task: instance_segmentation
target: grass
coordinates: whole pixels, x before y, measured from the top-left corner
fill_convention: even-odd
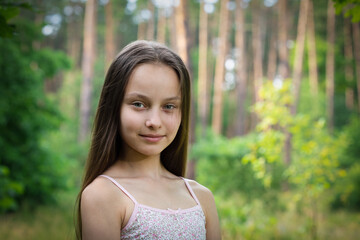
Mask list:
[[[54,240],[75,239],[73,219],[74,205],[76,197],[76,193],[66,193],[59,195],[59,205],[53,206],[41,206],[34,210],[27,209],[17,213],[9,214],[0,216],[0,239],[15,240],[34,240],[32,239],[41,240],[50,239]]]

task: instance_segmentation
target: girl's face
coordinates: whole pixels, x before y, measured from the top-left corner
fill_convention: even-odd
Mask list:
[[[130,157],[134,154],[139,154],[145,156],[157,156],[174,140],[181,122],[181,93],[179,81],[177,75],[173,69],[163,64],[158,64],[146,63],[138,66],[134,69],[130,77],[125,93],[123,102],[121,106],[120,121],[120,125],[121,135],[124,142],[125,157]]]

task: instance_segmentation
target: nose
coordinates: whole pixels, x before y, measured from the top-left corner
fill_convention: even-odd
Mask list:
[[[154,109],[150,111],[149,112],[147,119],[145,121],[145,126],[149,128],[156,129],[161,128],[161,122],[160,111],[155,109]]]

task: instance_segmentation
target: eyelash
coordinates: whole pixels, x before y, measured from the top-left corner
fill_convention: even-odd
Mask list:
[[[173,104],[166,104],[164,108],[166,110],[171,110],[176,109],[176,106]],[[169,107],[171,108],[168,108]]]
[[[173,110],[177,108],[177,106],[173,104],[165,104],[163,108],[164,110],[169,111]],[[135,107],[136,108],[144,108],[147,106],[143,103],[138,101],[134,102],[131,105]]]
[[[133,102],[132,105],[137,108],[144,108],[145,106],[145,104],[141,102],[136,101],[138,102]],[[139,106],[140,105],[142,106]]]

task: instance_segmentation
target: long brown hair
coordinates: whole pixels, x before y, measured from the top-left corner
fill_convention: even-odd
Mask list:
[[[119,158],[122,152],[122,141],[120,133],[120,110],[123,100],[126,88],[131,74],[135,67],[143,63],[160,63],[171,67],[176,73],[180,81],[181,95],[181,122],[176,136],[172,143],[161,153],[160,160],[164,167],[170,172],[178,176],[185,176],[187,154],[189,123],[190,95],[190,77],[186,67],[180,57],[167,47],[158,43],[143,40],[139,40],[129,44],[120,52],[111,65],[108,70],[103,87],[98,106],[94,123],[90,149],[86,164],[84,177],[77,202],[77,219],[76,234],[78,239],[82,239],[81,214],[80,203],[81,205],[81,193],[95,178],[101,174],[116,162]]]

